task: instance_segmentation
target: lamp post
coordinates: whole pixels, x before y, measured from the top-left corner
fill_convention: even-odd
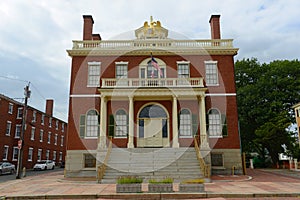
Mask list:
[[[30,81],[27,86],[24,89],[25,102],[24,104],[22,118],[22,124],[21,129],[20,138],[18,142],[18,161],[17,166],[16,179],[20,179],[21,178],[22,162],[23,153],[24,139],[24,134],[26,126],[27,107],[28,99],[29,98],[30,98],[31,91],[29,89]]]

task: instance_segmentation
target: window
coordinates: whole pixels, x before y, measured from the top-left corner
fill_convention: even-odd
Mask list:
[[[90,110],[85,117],[85,115],[81,115],[80,120],[80,137],[85,138],[83,137],[88,137],[93,138],[98,137],[100,129],[99,130],[100,118],[96,110]]]
[[[48,132],[48,140],[47,141],[49,145],[51,142],[51,132]]]
[[[12,123],[9,121],[7,121],[6,132],[6,136],[10,136],[11,131],[11,127]]]
[[[128,66],[128,62],[116,62],[116,78],[118,79],[123,78],[127,78]]]
[[[21,126],[19,123],[17,126],[16,124],[15,137],[16,138],[20,138],[21,132]]]
[[[220,112],[216,109],[211,109],[208,113],[208,133],[210,137],[222,137],[221,122],[221,117]]]
[[[33,141],[35,137],[35,127],[32,127],[31,130],[31,140]]]
[[[8,112],[10,114],[14,113],[13,112],[13,104],[11,103],[9,103]]]
[[[33,148],[29,147],[28,154],[28,161],[32,161],[33,157]]]
[[[63,161],[62,160],[63,153],[61,152],[59,152],[59,161]]]
[[[52,127],[52,117],[49,117],[49,127]]]
[[[44,125],[44,123],[45,115],[43,113],[41,119],[41,124]]]
[[[56,130],[58,130],[59,126],[59,122],[60,121],[56,120]]]
[[[100,67],[101,63],[99,62],[89,62],[88,65],[88,87],[99,87],[100,85]]]
[[[56,161],[56,151],[53,151],[53,159],[51,160]]]
[[[36,111],[33,111],[33,117],[32,122],[36,122]]]
[[[90,154],[84,154],[84,167],[87,168],[95,168],[96,166],[96,155]]]
[[[41,128],[40,133],[40,139],[39,137],[41,143],[42,141],[43,143],[43,134],[44,132]]]
[[[179,129],[179,133],[180,137],[192,137],[192,123],[191,114],[189,110],[185,109],[184,109],[180,111],[179,116],[179,125],[180,125]]]
[[[55,138],[54,145],[57,145],[58,134],[55,134],[55,137],[54,140]]]
[[[18,159],[18,155],[19,151],[18,147],[13,147],[13,161],[17,161]]]
[[[65,124],[63,122],[61,126],[62,126],[62,132],[64,132],[65,126]]]
[[[22,119],[23,115],[23,108],[19,107],[18,110],[17,115],[17,119]]]
[[[212,167],[222,167],[224,166],[223,155],[222,153],[211,153],[211,163]]]
[[[8,158],[8,156],[9,146],[5,145],[4,146],[3,155],[3,159],[5,162]]]
[[[184,79],[190,78],[190,63],[185,61],[180,61],[182,62],[177,62],[177,66],[178,78],[186,78]]]
[[[42,149],[38,149],[38,153],[37,158],[38,161],[42,160]]]
[[[116,113],[115,121],[116,121],[115,133],[115,137],[127,137],[128,131],[128,121],[126,112],[123,110],[118,110]]]
[[[209,85],[217,85],[219,84],[218,77],[218,72],[217,61],[205,61],[205,65],[206,79],[206,84]]]
[[[64,142],[64,136],[61,136],[61,146],[63,146]]]
[[[46,160],[49,160],[50,158],[50,150],[46,150]]]

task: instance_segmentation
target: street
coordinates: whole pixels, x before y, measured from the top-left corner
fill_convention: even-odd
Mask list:
[[[48,170],[34,171],[31,169],[27,170],[26,172],[26,176],[32,176],[44,174],[52,172],[63,171],[63,168],[57,167],[56,166],[54,170]],[[1,183],[11,180],[15,180],[16,178],[16,173],[12,173],[14,174],[9,174],[1,175],[0,178],[0,183]],[[22,175],[22,172],[21,173]]]

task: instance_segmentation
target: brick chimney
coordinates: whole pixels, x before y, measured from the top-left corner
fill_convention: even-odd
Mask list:
[[[84,22],[83,29],[83,40],[92,40],[93,38],[93,27],[94,21],[91,15],[83,15]]]
[[[47,115],[48,115],[52,116],[53,114],[53,108],[54,100],[52,99],[47,99],[46,102],[46,111],[45,111]]]
[[[220,26],[220,15],[212,15],[209,21],[211,29],[211,39],[221,39]]]

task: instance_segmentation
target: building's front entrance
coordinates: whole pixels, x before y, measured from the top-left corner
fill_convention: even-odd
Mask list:
[[[137,146],[140,147],[160,147],[167,146],[169,143],[169,133],[168,116],[166,111],[159,105],[154,104],[150,104],[143,107],[139,113],[138,124],[138,129]]]
[[[144,120],[144,133],[145,147],[161,147],[163,146],[162,129],[162,119],[154,119],[156,118],[150,119],[150,118]]]

